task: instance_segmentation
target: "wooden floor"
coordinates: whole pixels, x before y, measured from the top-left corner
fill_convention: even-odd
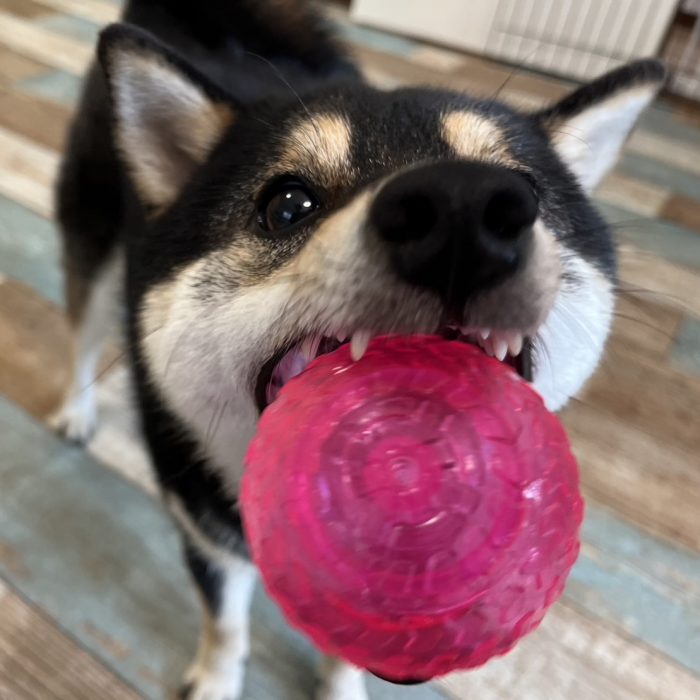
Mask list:
[[[124,368],[118,365],[107,374],[101,388],[102,426],[87,451],[66,445],[49,433],[45,422],[66,380],[67,335],[62,309],[57,239],[51,217],[51,190],[68,119],[99,27],[117,16],[118,4],[103,0],[0,0],[0,393],[0,699],[5,700],[123,700],[169,697],[194,650],[198,622],[195,597],[179,561],[176,533],[156,502],[144,452],[134,431]],[[506,658],[433,685],[407,689],[371,681],[374,699],[583,700],[698,700],[700,696],[700,112],[661,99],[634,134],[619,165],[597,193],[599,205],[614,223],[621,248],[623,290],[613,339],[603,365],[587,391],[563,413],[581,464],[588,505],[583,550],[564,597],[537,631]],[[413,81],[446,84],[490,95],[502,85],[511,71],[501,66],[350,25],[337,17],[371,79],[387,87]],[[284,624],[277,610],[260,591],[255,602],[253,656],[245,697],[255,700],[300,700],[311,697],[315,651]],[[502,96],[526,107],[541,104],[566,89],[561,82],[519,71],[509,79]]]

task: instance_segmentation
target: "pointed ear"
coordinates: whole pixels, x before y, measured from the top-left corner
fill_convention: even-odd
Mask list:
[[[159,212],[171,204],[195,170],[208,156],[233,121],[235,109],[231,101],[206,79],[151,35],[129,25],[112,25],[102,32],[98,50],[99,58],[107,79],[112,105],[114,133],[117,147],[126,165],[139,196],[146,207]]]
[[[659,61],[649,59],[635,62],[605,75],[591,83],[583,86],[546,111],[539,113],[537,117],[548,132],[558,154],[578,179],[582,187],[589,192],[594,189],[616,162],[625,141],[641,113],[654,98],[663,84],[665,77],[665,69]]]

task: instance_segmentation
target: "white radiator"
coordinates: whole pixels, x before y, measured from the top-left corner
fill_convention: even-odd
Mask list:
[[[663,56],[670,69],[669,88],[677,93],[696,100],[700,100],[700,0],[683,0],[680,7],[685,15],[685,22],[678,21],[674,24],[667,40]]]
[[[352,17],[359,22],[449,45],[572,78],[587,79],[634,58],[657,55],[679,0],[353,0]]]

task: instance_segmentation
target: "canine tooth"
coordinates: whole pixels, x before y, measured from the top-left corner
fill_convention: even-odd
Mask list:
[[[340,331],[335,334],[335,337],[338,341],[342,343],[347,339],[348,335],[348,334],[342,331]]]
[[[500,335],[492,339],[494,355],[499,361],[503,361],[508,353],[508,342]]]
[[[493,343],[492,339],[480,339],[479,343],[487,355],[491,356],[495,356],[494,350]]]
[[[353,333],[351,340],[351,347],[350,349],[353,360],[358,361],[362,358],[366,351],[372,336],[369,331],[357,331]]]
[[[491,330],[487,328],[482,328],[484,329],[478,329],[477,332],[481,339],[485,341],[488,339],[491,334]]]
[[[521,353],[523,346],[523,335],[518,332],[512,332],[507,335],[507,341],[509,353],[514,357],[516,357]]]

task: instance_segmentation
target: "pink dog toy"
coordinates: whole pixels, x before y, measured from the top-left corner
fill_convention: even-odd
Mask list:
[[[315,360],[305,372],[290,381],[263,415],[248,454],[242,493],[243,515],[252,552],[268,590],[293,625],[308,634],[320,649],[395,681],[420,680],[479,665],[511,649],[520,637],[533,630],[560,595],[579,550],[578,536],[583,510],[576,465],[563,429],[535,392],[511,368],[488,357],[475,347],[431,337],[376,338],[360,362],[353,362],[347,345]]]

